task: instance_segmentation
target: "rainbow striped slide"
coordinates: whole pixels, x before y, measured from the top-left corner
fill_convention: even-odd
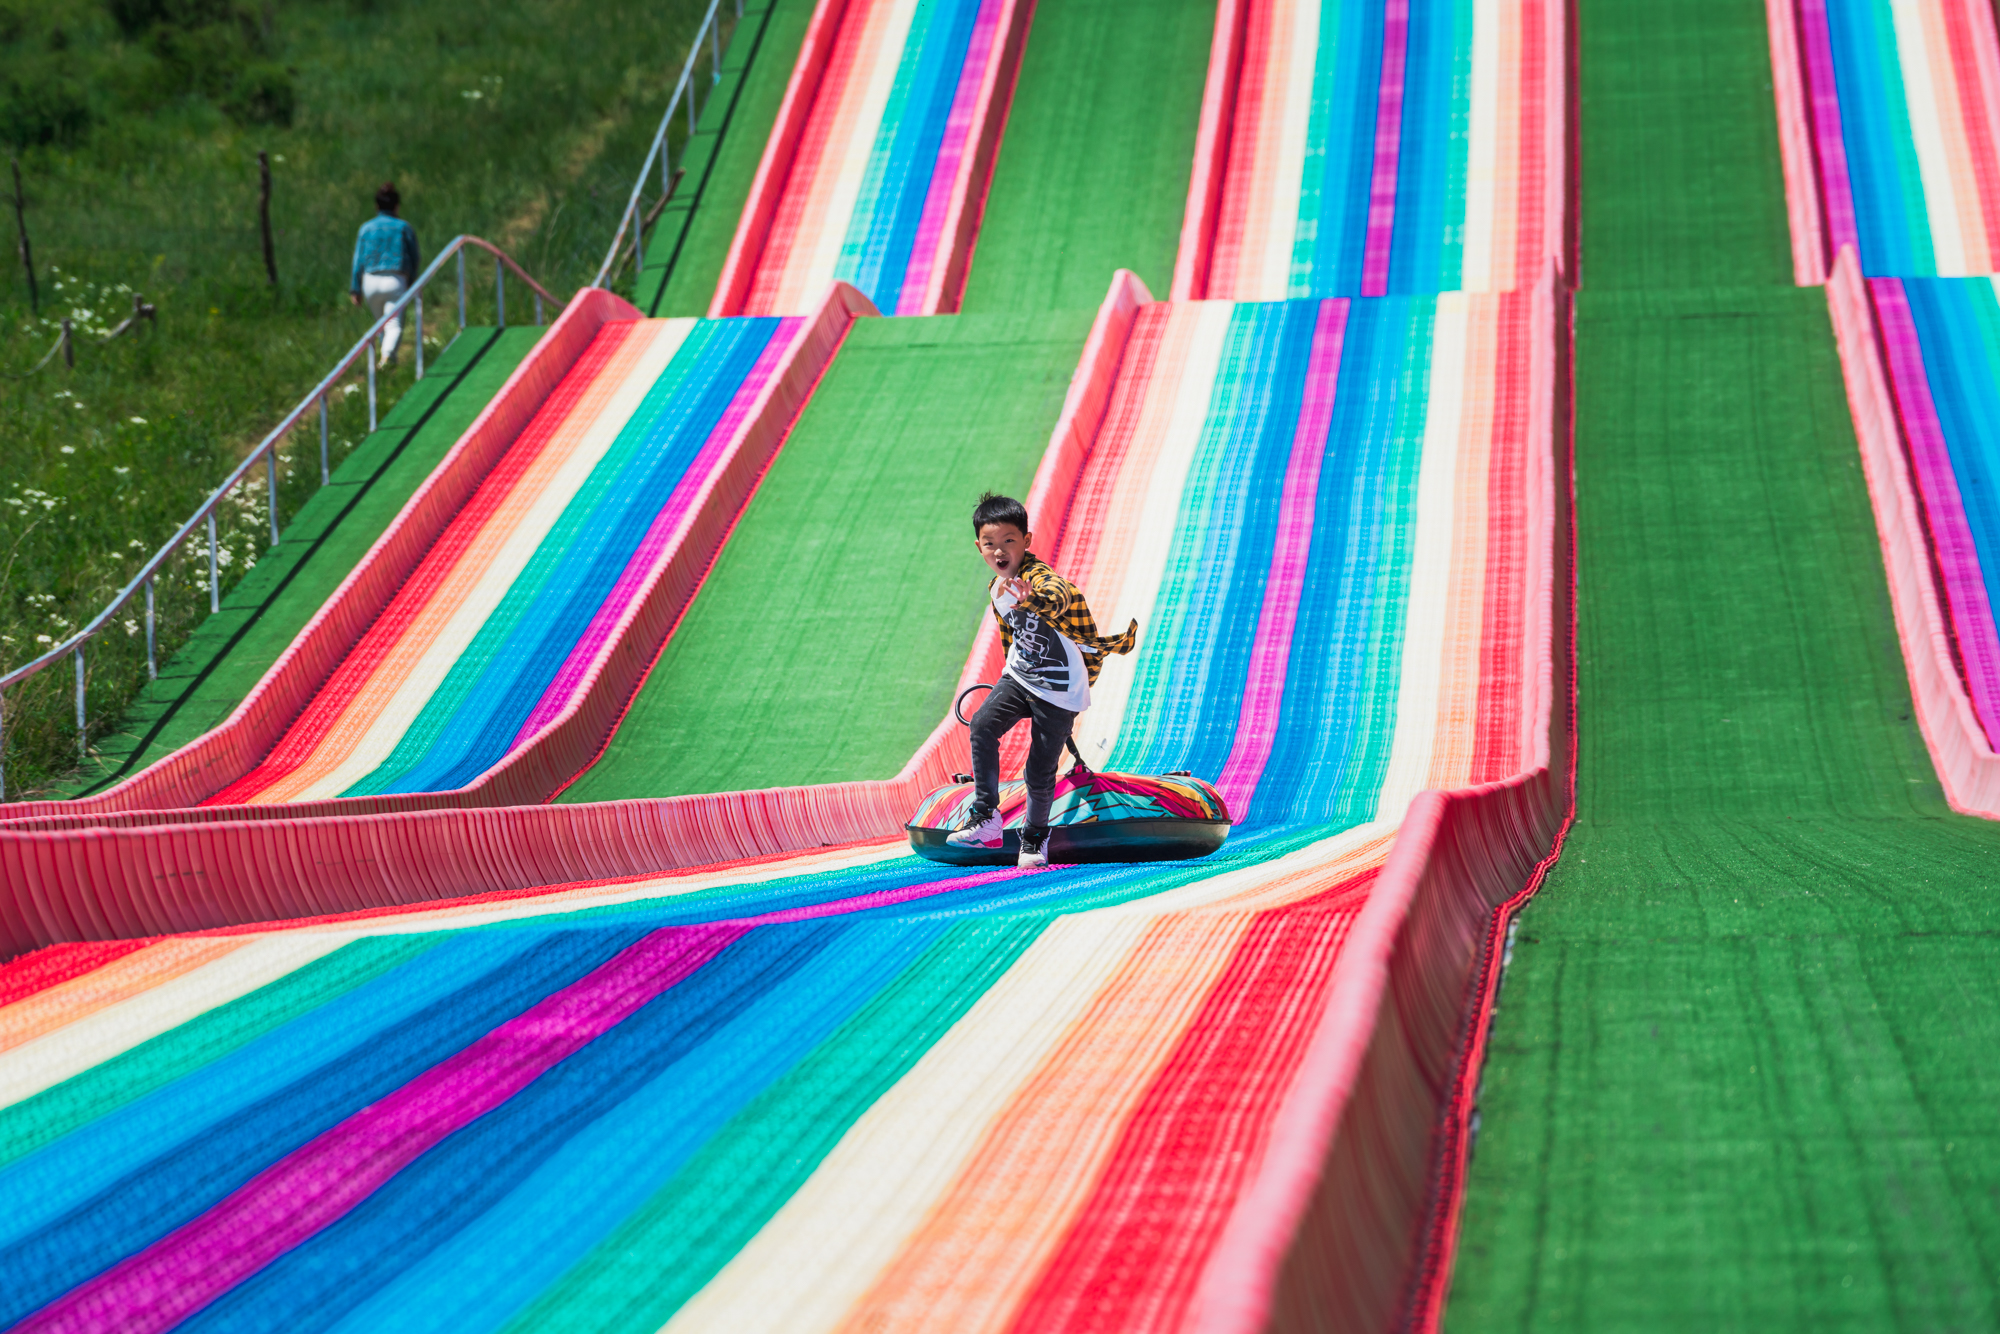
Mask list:
[[[1548,257],[1565,253],[1565,9],[1551,0],[1227,0],[1220,9],[1174,296],[1248,300],[1522,289],[1536,282]]]
[[[802,331],[803,318],[726,320],[641,320],[606,323],[492,472],[439,536],[422,563],[261,763],[208,800],[210,805],[291,803],[332,797],[438,791],[464,787],[532,739],[566,708],[611,644],[613,630],[689,520],[692,508]]]
[[[0,970],[0,1318],[18,1328],[452,1330],[1245,1328],[1276,1279],[1289,1157],[1336,997],[1379,965],[1349,949],[1370,933],[1371,896],[1398,825],[1418,791],[1513,776],[1547,759],[1553,544],[1548,288],[1533,294],[1141,306],[1050,558],[1111,615],[1141,618],[1141,650],[1102,677],[1083,740],[1125,767],[1217,772],[1242,823],[1222,853],[1198,863],[962,873],[908,856],[901,840],[260,929],[47,949]]]
[[[711,316],[796,314],[833,279],[853,284],[885,314],[930,314],[955,308],[1032,5],[1014,0],[820,0],[711,305]]]
[[[1798,278],[1801,283],[1824,282],[1841,247],[1855,245],[1865,275],[1916,277],[1978,275],[2000,270],[2000,45],[1990,4],[1975,0],[1769,0],[1770,32]]]

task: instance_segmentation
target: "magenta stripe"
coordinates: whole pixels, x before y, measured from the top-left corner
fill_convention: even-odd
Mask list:
[[[1400,125],[1404,94],[1409,18],[1409,0],[1387,0],[1384,23],[1384,43],[1377,112],[1375,152],[1364,255],[1361,294],[1365,296],[1386,295],[1394,223],[1400,147]]]
[[[977,100],[992,58],[1004,0],[984,0],[978,13],[919,224],[894,314],[921,314],[942,241],[945,222],[969,142]]]
[[[1961,659],[1965,687],[1991,745],[2000,737],[2000,638],[1944,436],[1930,389],[1921,347],[1901,279],[1868,280],[1889,363],[1898,414],[1907,441],[1931,539],[1933,560],[1944,588],[1948,614]]]
[[[14,1329],[42,1331],[116,1330],[129,1334],[168,1330],[345,1215],[429,1147],[496,1107],[556,1064],[704,965],[745,931],[745,927],[715,924],[657,930],[580,979],[280,1160],[198,1218],[42,1309]]]
[[[710,479],[726,449],[737,440],[747,423],[750,411],[788,353],[806,321],[803,316],[783,319],[701,449],[657,516],[612,589],[508,748],[516,750],[561,714],[592,676],[608,647],[615,628],[640,593],[664,553],[679,542],[698,494]]]
[[[747,927],[799,921],[847,914],[871,908],[889,906],[979,886],[1024,874],[1015,868],[1009,867],[965,876],[921,882],[859,896],[766,913],[734,920],[732,925]]]
[[[1282,491],[1271,565],[1248,671],[1235,741],[1216,786],[1235,821],[1243,821],[1272,747],[1279,720],[1295,618],[1311,544],[1317,488],[1337,386],[1349,301],[1337,299],[1323,301],[1309,362],[1300,417]]]
[[[1797,0],[1796,10],[1808,92],[1822,206],[1831,260],[1843,245],[1855,245],[1858,255],[1858,237],[1852,188],[1846,159],[1840,106],[1830,46],[1830,37],[1825,0]]]

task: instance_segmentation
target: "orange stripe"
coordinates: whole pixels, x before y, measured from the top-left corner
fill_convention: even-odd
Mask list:
[[[86,974],[38,992],[0,1011],[0,1051],[11,1050],[186,974],[228,954],[250,942],[243,938],[225,939],[180,937],[165,939]]]

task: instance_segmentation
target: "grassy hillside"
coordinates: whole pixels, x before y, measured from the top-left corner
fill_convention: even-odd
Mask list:
[[[0,225],[8,242],[0,288],[0,668],[28,660],[85,621],[367,325],[345,299],[354,229],[371,214],[373,186],[395,179],[428,255],[460,231],[501,243],[561,299],[592,276],[702,10],[694,0],[643,7],[629,0],[496,0],[472,7],[435,0],[0,0],[0,138],[19,159],[40,300],[36,311],[15,248],[11,197]],[[77,762],[72,677],[66,666],[6,693],[8,795],[43,787]],[[137,617],[88,655],[91,735],[112,726],[145,674]],[[161,583],[162,658],[207,615],[206,560],[188,559]],[[224,525],[225,591],[270,545],[260,481]],[[316,431],[285,451],[280,512],[289,520],[320,482]],[[257,222],[258,151],[270,153],[277,284],[268,283]],[[333,419],[333,464],[363,436],[366,398],[348,392]],[[68,315],[78,333],[75,365],[29,374]],[[129,313],[134,293],[156,306],[156,324],[106,344],[100,335]],[[441,291],[425,312],[433,354],[456,333],[452,301]],[[475,266],[470,320],[492,322],[491,271]],[[408,357],[382,394],[391,403],[410,380]],[[512,321],[532,317],[525,291],[509,291]]]

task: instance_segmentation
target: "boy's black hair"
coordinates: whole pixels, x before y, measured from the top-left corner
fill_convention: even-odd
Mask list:
[[[392,215],[396,214],[399,209],[401,200],[399,192],[393,183],[384,183],[375,193],[375,201],[379,211]]]
[[[976,505],[972,520],[975,538],[987,524],[998,523],[1014,525],[1024,536],[1030,531],[1027,512],[1023,503],[1010,497],[991,492],[984,492]]]

